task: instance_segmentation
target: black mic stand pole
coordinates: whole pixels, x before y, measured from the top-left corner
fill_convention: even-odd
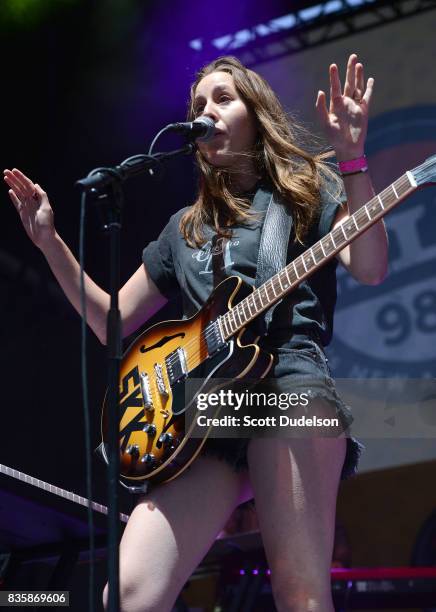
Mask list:
[[[121,321],[118,300],[118,295],[120,280],[120,247],[121,211],[124,201],[123,191],[119,182],[111,184],[112,193],[109,197],[110,205],[107,209],[108,219],[103,228],[109,235],[110,251],[110,306],[107,316],[106,336],[107,340],[108,382],[108,487],[108,536],[107,555],[109,588],[108,611],[115,612],[120,611],[119,580],[119,557],[118,546],[120,534],[118,489],[119,467],[118,423],[119,415],[119,374],[122,355],[121,342]]]
[[[159,163],[176,156],[193,153],[196,145],[189,143],[184,147],[168,153],[159,153],[152,156],[138,155],[128,159],[120,165],[113,168],[99,168],[91,172],[87,177],[76,182],[77,186],[83,191],[89,192],[97,198],[106,214],[106,218],[102,230],[109,234],[110,244],[110,306],[107,317],[108,388],[107,394],[108,416],[108,447],[106,452],[108,461],[108,612],[120,612],[119,580],[119,540],[120,530],[118,488],[120,455],[119,446],[119,378],[121,359],[121,320],[118,302],[118,296],[120,277],[120,246],[121,212],[124,198],[121,183],[132,176],[149,172],[149,176],[155,176],[157,170],[162,170]]]

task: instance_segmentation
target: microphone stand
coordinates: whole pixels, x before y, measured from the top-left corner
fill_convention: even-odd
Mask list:
[[[108,464],[108,612],[119,612],[120,607],[119,584],[119,537],[120,533],[118,488],[119,472],[119,377],[122,354],[121,320],[118,302],[118,296],[120,277],[120,245],[121,213],[124,202],[122,182],[133,176],[148,172],[150,177],[154,177],[157,171],[162,170],[161,164],[168,159],[194,152],[195,145],[190,143],[181,148],[167,153],[158,153],[154,155],[137,155],[126,160],[117,166],[108,168],[98,168],[90,172],[86,178],[77,181],[76,185],[84,192],[89,193],[96,197],[105,214],[102,230],[109,234],[110,246],[110,307],[107,318],[108,391],[107,395],[108,417],[108,447],[106,452]]]

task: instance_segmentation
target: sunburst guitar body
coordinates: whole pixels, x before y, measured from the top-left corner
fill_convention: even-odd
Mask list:
[[[238,277],[233,276],[226,279],[216,287],[201,310],[189,319],[162,322],[151,327],[134,341],[123,356],[120,371],[119,421],[120,465],[120,476],[128,481],[165,482],[179,475],[198,456],[211,430],[206,431],[203,438],[190,437],[190,429],[185,428],[185,413],[187,406],[187,387],[190,379],[196,383],[195,392],[189,391],[190,400],[195,401],[196,395],[214,389],[214,379],[260,379],[268,373],[273,361],[272,355],[259,347],[254,332],[245,327],[228,339],[221,323],[222,317],[252,292],[253,288]],[[107,407],[105,399],[102,416],[102,440],[107,444]],[[220,411],[217,407],[214,417]]]

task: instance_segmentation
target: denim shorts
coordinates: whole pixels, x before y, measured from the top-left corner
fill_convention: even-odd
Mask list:
[[[318,397],[326,400],[329,406],[333,409],[341,424],[341,432],[346,432],[353,420],[350,408],[342,401],[337,392],[323,348],[317,339],[306,336],[294,337],[286,346],[280,347],[269,346],[266,337],[261,343],[262,348],[272,353],[274,357],[274,363],[267,376],[264,380],[266,385],[271,385],[275,392],[295,392],[310,387],[310,394],[314,399]],[[247,456],[247,449],[251,438],[208,438],[203,447],[203,453],[225,461],[237,472],[248,469]],[[364,447],[359,441],[347,434],[347,449],[340,480],[346,479],[356,473],[360,455]]]

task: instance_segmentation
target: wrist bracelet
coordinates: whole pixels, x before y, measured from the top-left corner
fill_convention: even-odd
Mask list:
[[[364,173],[368,171],[368,167],[365,167],[360,170],[351,172],[343,173],[341,173],[341,176],[344,177],[356,175]]]
[[[368,168],[366,157],[365,155],[360,157],[352,160],[342,161],[338,163],[339,170],[342,175],[355,174],[362,172],[367,172]]]

